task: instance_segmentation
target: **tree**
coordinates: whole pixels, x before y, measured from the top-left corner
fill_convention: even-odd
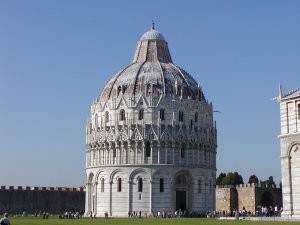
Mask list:
[[[258,184],[259,181],[257,176],[255,175],[251,175],[249,178],[248,184],[249,183],[253,183]]]
[[[272,187],[272,186],[276,187],[276,185],[274,181],[273,176],[271,176],[267,179],[269,180],[261,181],[260,180],[261,186],[268,187]]]
[[[225,176],[226,178],[226,173],[220,173],[216,180],[216,185],[222,185],[222,181]]]
[[[219,185],[237,185],[245,183],[243,181],[243,179],[241,175],[240,175],[236,172],[229,172],[228,174],[227,172],[227,176],[225,173],[221,173],[217,179],[216,184]]]

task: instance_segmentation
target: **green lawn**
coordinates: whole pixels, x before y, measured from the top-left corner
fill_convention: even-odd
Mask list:
[[[232,220],[220,220],[216,219],[194,218],[182,218],[178,219],[174,218],[170,219],[161,219],[149,218],[145,219],[121,218],[123,219],[116,218],[112,218],[106,219],[102,218],[92,219],[88,218],[80,219],[59,219],[55,217],[49,217],[49,219],[44,219],[32,217],[14,217],[10,219],[12,225],[133,225],[137,224],[148,225],[201,225],[248,225],[279,225],[283,224],[300,225],[300,221],[298,222],[285,222],[279,221],[275,222],[265,221],[254,221],[238,220],[240,221]]]

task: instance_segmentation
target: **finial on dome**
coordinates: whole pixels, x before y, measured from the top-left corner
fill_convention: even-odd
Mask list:
[[[155,26],[153,25],[155,25],[153,19],[152,22],[151,30],[155,30]]]

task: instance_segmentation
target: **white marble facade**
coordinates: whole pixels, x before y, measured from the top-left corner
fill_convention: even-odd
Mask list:
[[[213,117],[213,106],[206,99],[201,88],[191,75],[181,68],[173,64],[167,43],[162,35],[153,27],[143,35],[138,42],[132,63],[122,69],[108,81],[99,96],[91,106],[91,111],[86,130],[86,200],[85,212],[87,216],[91,212],[97,216],[104,216],[105,211],[111,216],[128,216],[129,211],[141,211],[142,215],[164,211],[182,211],[202,213],[215,209],[215,189],[217,134],[216,127]]]
[[[294,90],[284,96],[280,86],[280,91],[278,99],[280,103],[281,131],[280,137],[281,160],[282,185],[283,203],[283,211],[282,216],[289,217],[300,218],[300,89]]]

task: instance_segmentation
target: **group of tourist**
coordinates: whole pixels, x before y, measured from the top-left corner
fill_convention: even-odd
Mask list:
[[[280,209],[276,204],[273,208],[273,206],[266,207],[268,206],[257,207],[256,214],[256,216],[268,216],[266,217],[273,216],[280,216],[282,211],[283,211],[283,210],[282,206]]]
[[[280,216],[283,209],[281,208],[283,207],[279,208],[276,204],[276,206],[272,207],[274,206],[265,207],[267,206],[258,206],[255,213],[245,209],[245,207],[244,206],[242,210],[231,210],[219,212],[214,212],[215,217],[233,217],[237,216],[246,217],[250,216],[265,217],[269,217],[276,216],[274,217]]]
[[[74,212],[70,211],[65,211],[63,214],[59,215],[59,218],[62,219],[78,219],[82,218],[82,214],[84,214],[78,211]]]

